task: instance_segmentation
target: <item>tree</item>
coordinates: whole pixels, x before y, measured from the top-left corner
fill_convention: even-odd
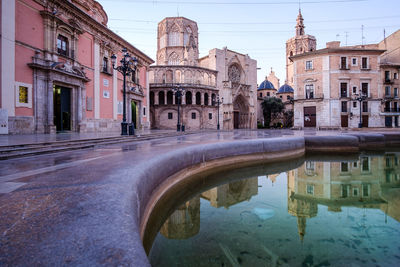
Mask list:
[[[265,122],[265,126],[269,128],[271,121],[272,117],[276,118],[284,109],[284,105],[281,99],[280,98],[272,97],[267,97],[269,98],[265,98],[261,104],[263,111],[264,120]]]

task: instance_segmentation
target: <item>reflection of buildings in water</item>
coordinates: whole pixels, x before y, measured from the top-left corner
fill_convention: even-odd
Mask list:
[[[180,206],[177,210],[175,210],[165,222],[161,228],[160,233],[167,238],[172,239],[186,239],[191,237],[195,235],[199,232],[200,226],[200,197],[198,196]]]
[[[258,178],[253,178],[245,179],[225,184],[214,188],[202,193],[201,196],[204,199],[208,200],[212,206],[217,208],[222,207],[228,208],[233,205],[242,202],[246,200],[250,200],[252,196],[258,195]]]
[[[280,174],[271,174],[266,176],[268,180],[269,179],[270,179],[273,185],[275,183],[277,178],[279,175]]]
[[[340,212],[343,206],[357,206],[365,208],[379,208],[387,214],[400,222],[400,213],[397,208],[400,200],[397,188],[393,188],[400,185],[399,177],[400,172],[399,159],[400,153],[386,153],[384,157],[374,157],[362,156],[356,161],[330,162],[319,162],[307,161],[292,173],[288,171],[288,212],[298,218],[298,232],[302,241],[305,233],[306,219],[316,216],[318,211],[317,204],[321,204],[327,206],[329,211],[336,212]]]

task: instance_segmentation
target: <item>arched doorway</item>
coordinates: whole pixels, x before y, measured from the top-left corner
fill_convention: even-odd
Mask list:
[[[242,95],[238,95],[235,99],[233,103],[233,128],[236,129],[243,129],[250,128],[250,126],[249,105],[247,101]]]

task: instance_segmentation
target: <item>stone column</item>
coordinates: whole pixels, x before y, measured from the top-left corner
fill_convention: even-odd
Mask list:
[[[167,105],[167,91],[164,90],[164,104]]]
[[[96,119],[100,119],[100,49],[99,42],[96,38],[94,44],[94,118]]]
[[[159,105],[159,91],[155,91],[157,92],[154,92],[154,105]]]
[[[199,94],[201,95],[201,105],[204,105],[204,93]]]
[[[54,124],[54,108],[53,89],[53,82],[50,78],[47,82],[47,107],[47,118],[46,133],[55,133],[56,131],[56,127]]]

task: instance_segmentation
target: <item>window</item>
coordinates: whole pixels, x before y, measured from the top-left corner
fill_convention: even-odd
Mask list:
[[[262,93],[259,93],[259,97],[262,97]]]
[[[356,162],[353,163],[353,168],[357,168],[358,167],[358,163]]]
[[[351,185],[341,185],[341,197],[346,198],[349,196],[350,186]]]
[[[357,66],[357,58],[352,58],[352,66]]]
[[[385,82],[390,82],[390,71],[385,71]]]
[[[168,114],[168,119],[173,119],[173,114],[174,113],[170,112]]]
[[[386,167],[391,167],[391,161],[389,157],[386,157]]]
[[[353,196],[355,197],[359,196],[359,189],[357,188],[353,188]]]
[[[291,99],[290,95],[287,95],[287,100],[290,100]]]
[[[209,118],[211,121],[212,117],[212,113],[209,113]]]
[[[165,93],[162,91],[160,91],[159,94],[159,105],[164,105],[165,103]]]
[[[347,92],[347,83],[340,83],[340,96],[343,97],[348,97]]]
[[[385,96],[390,96],[391,94],[391,93],[390,90],[391,92],[390,88],[391,90],[390,86],[385,86]]]
[[[282,95],[280,95],[281,100],[282,99]]]
[[[313,84],[307,84],[306,86],[305,84],[306,95],[306,99],[310,99],[314,98],[314,88]]]
[[[143,116],[146,116],[146,107],[143,107]]]
[[[362,104],[362,112],[368,112],[368,102],[366,101],[365,100]]]
[[[348,162],[341,162],[341,172],[348,172],[349,170],[349,166]]]
[[[356,108],[357,106],[357,102],[355,100],[353,103],[353,108]]]
[[[171,46],[179,46],[179,32],[177,31],[172,31],[174,32],[170,32],[168,36],[168,45]]]
[[[192,92],[188,91],[187,91],[185,95],[186,101],[186,105],[191,105],[192,103]]]
[[[15,95],[16,107],[21,107],[32,108],[32,85],[18,82],[16,82],[15,87]]]
[[[367,96],[369,96],[368,92],[369,90],[368,91],[369,87],[369,84],[367,83],[362,83],[361,85],[362,89],[361,91],[362,95]]]
[[[192,119],[196,119],[196,114],[197,113],[193,112],[191,114]]]
[[[315,162],[311,161],[306,161],[306,170],[315,170]]]
[[[398,88],[394,88],[394,97],[398,97]]]
[[[207,106],[209,102],[209,98],[208,93],[205,93],[204,96],[204,105]]]
[[[369,158],[367,157],[361,157],[361,163],[362,171],[365,172],[369,172]]]
[[[307,194],[312,195],[314,195],[314,185],[310,184],[307,184],[306,188]]]
[[[362,64],[361,68],[364,69],[368,69],[369,65],[368,67],[368,58],[366,57],[362,57]]]
[[[347,101],[342,101],[341,104],[341,112],[347,112]]]
[[[370,185],[368,184],[363,184],[362,187],[362,191],[363,197],[369,197],[370,195]]]
[[[353,89],[352,93],[355,94],[357,93],[357,87],[355,86],[353,86]]]
[[[28,87],[23,86],[19,86],[19,103],[24,103],[24,104],[28,103]]]
[[[103,59],[103,66],[102,71],[106,73],[108,73],[108,59],[109,58],[105,57]]]
[[[60,35],[58,35],[57,40],[57,53],[64,56],[68,56],[68,38],[64,36]]]
[[[398,73],[394,73],[394,79],[398,79]]]
[[[347,69],[347,58],[345,57],[341,57],[340,69]]]
[[[306,61],[306,70],[312,70],[313,68],[313,61]]]
[[[270,96],[270,92],[267,92],[267,96],[269,97]]]

